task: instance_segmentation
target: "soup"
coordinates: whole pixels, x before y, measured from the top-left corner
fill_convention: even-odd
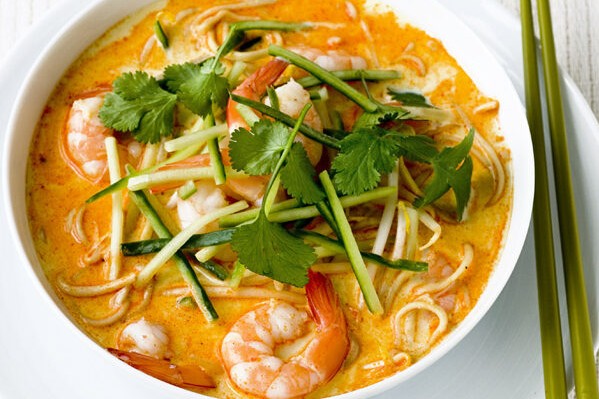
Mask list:
[[[402,371],[423,357],[462,321],[479,299],[500,252],[511,209],[510,156],[497,125],[498,102],[480,92],[439,41],[401,21],[385,7],[368,3],[326,2],[306,8],[298,1],[198,4],[188,0],[174,0],[125,19],[91,46],[68,70],[50,98],[31,146],[27,187],[31,232],[46,275],[80,327],[96,342],[136,368],[176,385],[215,397],[325,397],[355,390]]]

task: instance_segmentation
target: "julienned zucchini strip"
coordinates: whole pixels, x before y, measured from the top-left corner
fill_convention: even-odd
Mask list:
[[[190,286],[192,295],[195,301],[205,316],[208,321],[216,321],[219,317],[206,292],[199,281],[192,267],[184,255],[181,251],[177,251],[173,257],[176,265],[186,283]],[[144,192],[140,191],[135,192],[131,191],[130,196],[141,212],[147,219],[158,236],[169,240],[173,237],[171,233],[164,224],[154,209],[149,202]]]
[[[265,115],[277,120],[290,127],[295,126],[297,120],[286,114],[260,102],[256,101],[231,93],[231,99],[236,102],[254,109]],[[340,149],[339,140],[324,134],[312,128],[305,124],[302,124],[299,129],[300,132],[306,136],[318,142],[331,148],[339,150]]]
[[[273,56],[280,57],[301,68],[308,72],[323,82],[329,85],[363,108],[366,112],[375,112],[379,107],[379,105],[330,72],[319,66],[311,61],[300,55],[276,45],[270,45],[268,49],[268,53]]]
[[[233,233],[236,229],[232,228],[213,232],[195,235],[183,245],[182,249],[196,250],[203,247],[225,244],[230,242]],[[368,252],[360,251],[363,257],[382,266],[390,268],[419,272],[428,270],[428,266],[426,262],[415,261],[403,259],[393,260],[388,260],[381,256]],[[138,256],[158,252],[171,240],[166,238],[124,243],[121,246],[123,256]],[[339,253],[345,253],[343,244],[338,241],[323,235],[313,232],[305,230],[293,230],[292,234],[311,243],[316,244]]]
[[[236,229],[225,229],[208,233],[194,235],[185,243],[181,249],[196,249],[211,246],[224,244],[230,242],[233,233]],[[161,238],[155,239],[124,243],[121,246],[121,251],[124,256],[135,256],[158,252],[170,241],[170,238]]]
[[[99,191],[86,200],[86,203],[91,203],[107,195],[126,188],[131,177],[133,177],[154,172],[163,166],[181,161],[188,158],[200,150],[203,144],[204,143],[191,145],[184,149],[177,152],[163,162],[139,171],[133,171],[119,180],[105,188]]]
[[[327,171],[323,171],[319,177],[324,189],[336,223],[338,227],[344,247],[368,308],[373,314],[383,314],[383,308],[378,297],[376,290],[367,270],[349,223],[344,212],[343,207],[338,197],[332,182]]]
[[[417,272],[424,272],[428,270],[428,264],[425,262],[409,260],[405,259],[389,260],[379,255],[363,251],[359,251],[363,258],[385,267],[400,270],[405,270]],[[333,251],[339,254],[345,253],[345,249],[343,245],[340,241],[331,238],[318,233],[304,230],[296,230],[291,233],[311,243]]]
[[[179,252],[181,248],[189,239],[193,235],[210,223],[215,221],[226,215],[240,211],[248,207],[246,201],[239,201],[198,218],[183,230],[173,237],[145,266],[138,275],[135,284],[136,287],[140,287],[145,286],[168,260]]]
[[[301,204],[295,199],[292,199],[273,204],[268,219],[272,222],[282,223],[311,218],[321,215],[316,205],[297,207]],[[387,197],[397,192],[397,188],[393,187],[380,187],[373,190],[357,195],[350,195],[339,198],[341,203],[344,208],[351,207]],[[222,227],[232,227],[253,220],[258,216],[259,210],[257,207],[249,210],[225,217],[220,219],[219,224]]]
[[[393,70],[343,70],[339,71],[330,71],[334,76],[344,81],[358,81],[362,80],[371,81],[377,81],[397,79],[401,77],[400,72]],[[301,85],[305,88],[316,86],[322,84],[322,80],[314,76],[308,76],[303,78],[298,79],[297,83]]]

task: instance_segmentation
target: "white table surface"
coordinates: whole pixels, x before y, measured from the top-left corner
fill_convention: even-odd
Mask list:
[[[596,115],[599,116],[599,1],[587,0],[551,0],[558,60],[565,69],[573,78]],[[10,51],[32,24],[36,22],[48,10],[63,0],[0,0],[0,56],[0,64]],[[519,0],[497,0],[509,9],[516,15],[519,11]]]

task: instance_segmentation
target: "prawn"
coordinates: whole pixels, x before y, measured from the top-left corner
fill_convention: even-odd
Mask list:
[[[117,340],[118,349],[112,348],[107,348],[110,353],[129,365],[163,381],[185,388],[202,387],[215,387],[214,380],[201,367],[193,366],[177,366],[167,360],[171,354],[168,348],[169,339],[163,326],[159,324],[148,322],[143,318],[126,326],[121,332]]]
[[[335,50],[325,51],[327,52],[315,48],[301,47],[298,47],[289,49],[312,61],[323,68],[331,71],[366,69],[367,67],[367,61],[362,57],[348,54],[344,52]]]
[[[259,102],[266,92],[268,87],[275,83],[288,66],[289,62],[276,58],[257,70],[236,88],[233,93],[239,96],[248,98]],[[280,111],[294,118],[298,117],[303,106],[310,101],[309,93],[293,80],[275,89],[280,101]],[[299,133],[296,138],[296,141],[301,143],[304,147],[312,164],[316,165],[320,159],[322,152],[322,145],[314,141]],[[230,99],[227,108],[227,122],[230,133],[240,127],[248,128],[247,124],[237,110],[237,103]],[[322,123],[316,111],[312,107],[306,116],[305,123],[313,128],[322,132]]]
[[[104,139],[113,135],[113,130],[104,126],[99,118],[99,112],[104,100],[104,96],[109,89],[101,87],[86,94],[73,102],[63,128],[61,139],[61,152],[68,165],[79,176],[95,184],[99,183],[107,172],[107,159]]]
[[[228,203],[222,190],[217,187],[213,181],[205,181],[195,187],[197,191],[186,200],[181,199],[177,193],[176,200],[177,212],[182,229],[186,228],[201,216],[225,207]],[[207,231],[212,227],[211,224],[198,231],[199,233]]]
[[[263,66],[258,69],[233,90],[233,94],[256,101],[260,101],[262,97],[266,92],[268,87],[274,84],[279,77],[283,74],[289,63],[281,59],[275,58]],[[230,133],[241,127],[248,129],[247,124],[236,108],[238,103],[229,98],[226,111],[226,118]]]
[[[167,360],[170,355],[168,348],[169,338],[163,326],[159,324],[148,322],[143,318],[126,326],[120,333],[117,341],[119,349],[113,348],[106,348],[110,353],[131,366],[147,374],[171,384],[185,388],[202,387],[216,387],[213,379],[199,366],[175,365]]]
[[[269,86],[273,85],[289,65],[287,61],[275,58],[257,70],[240,84],[232,93],[256,101],[260,101]],[[259,177],[253,177],[248,179],[230,179],[228,186],[232,191],[240,195],[245,199],[255,202],[261,198],[266,187],[267,181]],[[303,105],[310,100],[307,92],[300,87],[300,90],[304,91],[306,96],[287,90],[283,89],[284,85],[277,89],[277,94],[282,93],[280,105],[281,111],[289,114],[293,117],[297,117]],[[237,103],[230,98],[226,110],[226,117],[230,133],[241,127],[248,129],[248,125],[237,110]],[[319,162],[322,152],[322,145],[317,143],[301,134],[297,134],[296,140],[304,145],[310,161],[314,165]],[[313,121],[313,128],[322,130],[322,125],[316,112],[311,109],[306,122]],[[302,101],[297,113],[291,102]]]
[[[264,176],[250,176],[238,179],[232,178],[227,178],[226,182],[223,188],[226,194],[234,198],[247,200],[254,203],[258,203],[262,197],[269,179]],[[211,165],[210,154],[201,154],[191,157],[183,161],[166,165],[158,170],[167,170],[183,168],[198,167],[206,167]],[[228,148],[223,148],[221,152],[223,164],[227,166],[231,165]],[[157,193],[179,186],[170,184],[168,185],[158,186],[151,189],[151,193]]]
[[[309,282],[306,286],[306,293],[313,321],[316,325],[316,330],[299,353],[287,360],[281,359],[275,352],[277,346],[296,340],[305,335],[309,318],[305,311],[296,308],[284,301],[273,300],[247,313],[237,320],[223,339],[221,346],[221,357],[226,371],[233,383],[243,391],[265,398],[293,398],[307,395],[329,380],[338,372],[348,353],[350,345],[346,320],[330,280],[320,273],[309,271]]]
[[[143,318],[138,321],[127,325],[121,332],[118,339],[118,345],[120,349],[137,353],[159,359],[164,357],[169,353],[168,348],[169,339],[163,327],[158,324],[148,322]]]
[[[213,379],[205,370],[198,366],[184,365],[176,365],[165,359],[157,359],[150,356],[128,351],[111,348],[106,348],[109,352],[120,360],[137,369],[149,375],[176,386],[188,389],[199,388],[214,388],[216,385]]]
[[[294,118],[299,116],[304,105],[311,102],[309,92],[298,83],[292,79],[290,81],[279,87],[275,91],[280,103],[280,111]],[[295,141],[301,142],[305,149],[311,164],[315,167],[322,155],[322,144],[308,138],[301,134],[298,134]],[[323,131],[323,124],[315,108],[311,107],[305,117],[304,123],[316,130]]]

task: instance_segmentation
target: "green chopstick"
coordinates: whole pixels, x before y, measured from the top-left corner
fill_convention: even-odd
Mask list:
[[[578,399],[599,399],[599,390],[596,372],[592,337],[585,284],[582,257],[580,247],[568,152],[564,114],[553,35],[550,8],[548,0],[538,0],[538,8],[546,92],[552,147],[558,213],[568,314],[575,386]]]
[[[544,384],[547,399],[567,399],[567,389],[562,340],[557,283],[555,265],[555,260],[549,191],[549,184],[546,164],[545,145],[539,84],[537,57],[537,48],[535,40],[531,0],[521,0],[521,11],[522,33],[527,116],[531,132],[535,161],[535,190],[533,214],[536,262],[536,272],[538,292],[538,303],[542,349]]]

